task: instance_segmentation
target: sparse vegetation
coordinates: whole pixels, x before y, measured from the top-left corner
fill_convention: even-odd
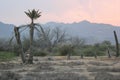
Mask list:
[[[29,11],[24,13],[31,19],[31,23],[27,25],[18,26],[14,26],[14,30],[16,42],[12,42],[13,38],[9,41],[2,39],[0,39],[0,80],[120,80],[120,76],[119,49],[119,45],[117,37],[116,31],[114,31],[114,35],[116,43],[116,45],[112,45],[110,41],[104,41],[100,43],[90,44],[86,44],[84,39],[80,39],[79,37],[75,37],[71,36],[64,30],[62,28],[56,27],[52,29],[48,28],[43,28],[40,24],[36,23],[33,21],[41,16],[41,12],[39,12],[39,10],[32,9],[34,10],[27,10]],[[29,37],[22,37],[21,34],[23,28],[29,28]],[[37,37],[33,35],[36,34],[35,29],[37,32]],[[36,59],[32,59],[34,55]],[[21,56],[21,62],[19,56]],[[96,58],[94,60],[93,56],[94,57]]]

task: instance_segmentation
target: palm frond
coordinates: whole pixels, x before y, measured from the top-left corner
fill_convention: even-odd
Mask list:
[[[40,10],[36,10],[34,9],[30,11],[29,9],[27,13],[25,10],[25,13],[29,18],[33,20],[34,19],[36,19],[40,17],[41,16],[41,12],[38,11]]]

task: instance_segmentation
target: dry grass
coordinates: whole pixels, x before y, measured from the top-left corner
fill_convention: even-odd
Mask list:
[[[83,59],[79,59],[81,58],[77,56],[72,57],[71,60],[66,60],[66,57],[64,56],[51,56],[53,57],[35,57],[36,61],[35,59],[34,64],[30,65],[26,65],[20,64],[19,57],[18,59],[17,57],[16,61],[12,61],[8,63],[0,63],[0,80],[34,80],[120,80],[120,65],[119,58],[117,59],[113,58],[109,59],[106,57],[101,57],[97,59],[95,59],[91,57],[87,57]],[[51,60],[49,60],[49,58],[53,59]],[[17,62],[17,58],[18,60]],[[17,76],[19,77],[16,77]]]

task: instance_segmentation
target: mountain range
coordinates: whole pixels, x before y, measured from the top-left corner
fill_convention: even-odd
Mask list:
[[[120,33],[120,26],[114,26],[109,24],[97,23],[92,23],[88,21],[85,20],[77,23],[76,22],[72,23],[63,23],[49,22],[45,24],[42,24],[43,27],[47,27],[46,26],[50,28],[59,27],[65,30],[69,35],[74,36],[78,36],[79,38],[86,39],[84,40],[88,43],[92,43],[90,44],[101,42],[105,40],[112,41],[110,42],[115,43],[113,31],[115,30],[117,33],[119,39]],[[11,36],[13,31],[13,26],[15,26],[11,24],[7,24],[0,22],[0,38],[7,38]]]
[[[10,38],[12,34],[14,26],[13,24],[8,24],[1,22],[0,23],[0,38]]]

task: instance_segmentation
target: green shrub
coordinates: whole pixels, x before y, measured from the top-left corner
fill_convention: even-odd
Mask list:
[[[18,55],[19,57],[20,53],[18,45],[14,45],[13,51],[17,57]]]
[[[72,54],[74,52],[73,49],[74,51],[73,47],[72,47],[69,45],[65,45],[63,46],[59,49],[59,51],[61,56],[66,56],[68,54]]]
[[[39,50],[35,50],[34,52],[34,56],[46,56],[47,54],[47,52]]]
[[[86,56],[94,56],[94,50],[91,48],[86,48],[83,50],[83,54]]]
[[[15,56],[15,54],[10,52],[0,52],[0,61],[7,61],[13,59]]]
[[[97,56],[101,56],[105,55],[105,52],[103,51],[99,51],[99,49],[97,50],[93,47],[88,47],[90,48],[86,48],[83,50],[83,54],[86,56],[95,56],[95,52]]]

